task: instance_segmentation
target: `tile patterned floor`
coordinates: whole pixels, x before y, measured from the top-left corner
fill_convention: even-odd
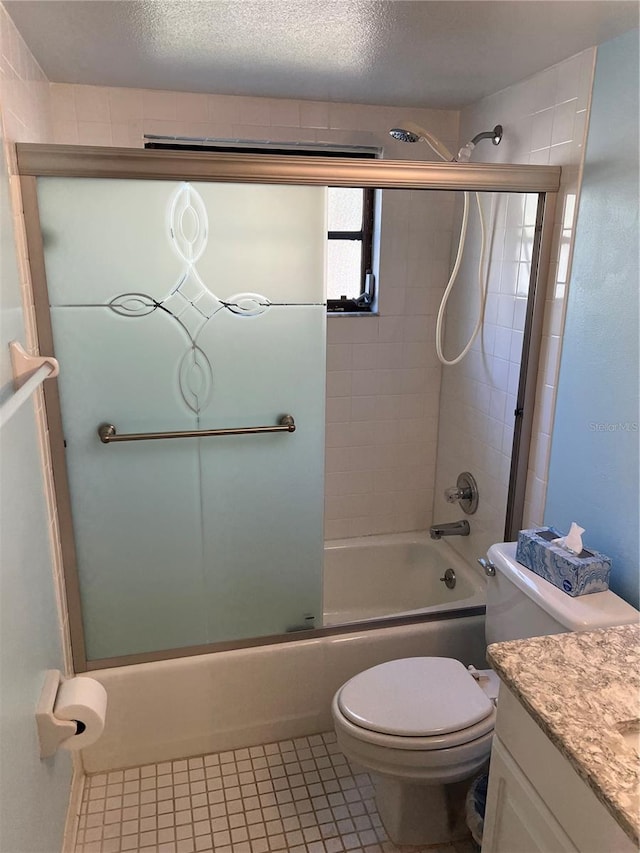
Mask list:
[[[333,732],[255,747],[88,776],[80,814],[76,853],[123,853],[128,850],[149,853],[199,853],[204,850],[219,853],[269,853],[276,850],[292,853],[421,853],[422,847],[397,847],[389,841],[376,810],[370,778],[367,774],[354,772],[338,748]],[[471,853],[476,849],[470,840],[429,849],[431,853]]]

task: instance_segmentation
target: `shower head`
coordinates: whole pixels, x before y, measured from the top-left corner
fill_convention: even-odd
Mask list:
[[[454,161],[454,156],[439,139],[427,130],[419,126],[412,122],[407,121],[400,127],[393,128],[389,131],[391,136],[400,141],[413,143],[421,141],[426,142],[439,157],[446,161]]]
[[[420,137],[416,134],[404,128],[392,128],[389,132],[392,137],[399,141],[410,143],[414,143],[419,141]]]

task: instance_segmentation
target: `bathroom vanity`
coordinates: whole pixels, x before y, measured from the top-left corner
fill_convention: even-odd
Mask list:
[[[569,633],[489,645],[487,658],[502,680],[492,753],[482,849],[483,853],[565,853],[632,853],[637,850],[640,836],[640,761],[638,752],[640,711],[640,625],[635,624],[581,633]]]

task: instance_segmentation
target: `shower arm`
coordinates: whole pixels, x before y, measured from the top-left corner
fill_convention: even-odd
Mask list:
[[[480,141],[486,139],[491,139],[493,144],[496,145],[500,144],[503,134],[503,129],[502,125],[496,125],[492,131],[483,132],[476,135],[470,140],[471,143],[474,147]]]

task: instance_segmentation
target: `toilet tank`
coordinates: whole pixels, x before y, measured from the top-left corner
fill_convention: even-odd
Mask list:
[[[487,644],[509,640],[574,631],[584,631],[637,622],[640,618],[640,612],[610,591],[572,597],[524,567],[515,560],[516,543],[503,543],[490,546],[488,557],[497,569],[495,575],[487,578],[486,636]]]

